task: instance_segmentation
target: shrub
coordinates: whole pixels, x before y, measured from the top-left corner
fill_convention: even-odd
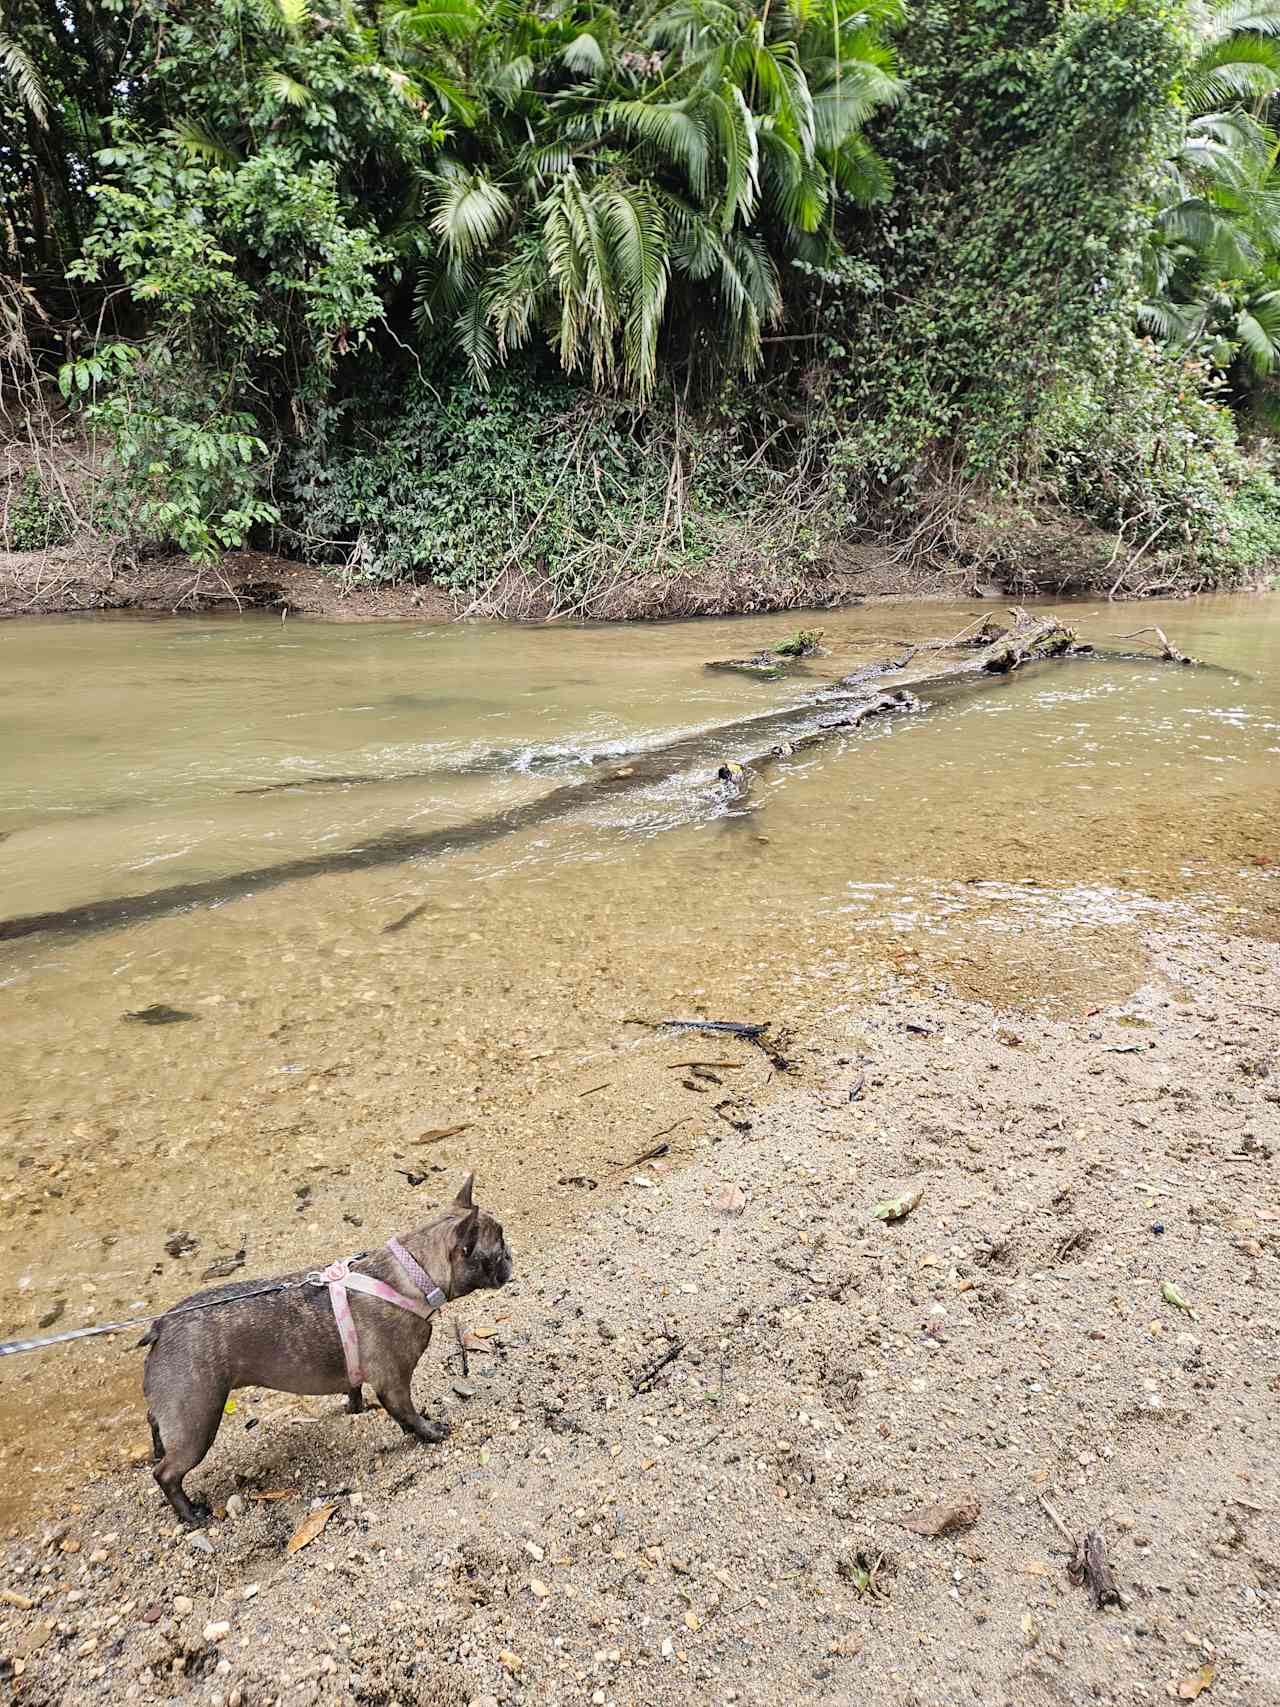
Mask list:
[[[24,474],[11,491],[5,510],[2,537],[5,548],[17,552],[37,551],[65,543],[72,535],[72,518],[64,500],[48,486],[37,470],[31,469]]]

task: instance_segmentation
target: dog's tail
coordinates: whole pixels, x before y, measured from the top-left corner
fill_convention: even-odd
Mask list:
[[[135,1344],[135,1350],[155,1344],[159,1337],[161,1323],[161,1319],[157,1319],[148,1329],[142,1338]]]

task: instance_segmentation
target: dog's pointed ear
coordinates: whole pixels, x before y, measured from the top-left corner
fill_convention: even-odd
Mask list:
[[[471,1209],[473,1205],[473,1189],[475,1177],[474,1172],[470,1172],[466,1177],[454,1200],[455,1207],[462,1209]]]
[[[473,1206],[457,1225],[454,1235],[457,1247],[463,1258],[469,1260],[472,1256],[477,1245],[480,1231],[480,1212],[478,1207]]]

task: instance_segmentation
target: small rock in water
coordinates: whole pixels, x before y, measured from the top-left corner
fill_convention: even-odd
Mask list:
[[[223,1640],[230,1634],[231,1626],[229,1621],[216,1621],[207,1623],[204,1627],[203,1634],[205,1641],[216,1642]]]
[[[212,1555],[215,1550],[207,1535],[200,1531],[193,1531],[187,1534],[187,1544],[197,1551]]]
[[[229,1518],[237,1519],[243,1516],[246,1508],[243,1497],[237,1493],[229,1496],[226,1502],[226,1511]]]
[[[147,1008],[127,1012],[122,1016],[124,1020],[154,1026],[193,1021],[197,1020],[199,1016],[191,1012],[174,1008],[165,1004],[153,1004]]]
[[[194,1602],[188,1596],[180,1594],[174,1597],[173,1606],[173,1612],[176,1617],[185,1617],[190,1615],[194,1609]]]

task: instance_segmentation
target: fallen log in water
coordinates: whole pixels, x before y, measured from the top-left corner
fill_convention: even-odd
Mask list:
[[[1116,638],[1133,639],[1149,634],[1154,634],[1160,643],[1162,660],[1186,666],[1198,666],[1201,662],[1182,652],[1171,643],[1162,628],[1158,626],[1151,626]]]
[[[46,932],[88,934],[194,908],[223,904],[311,878],[371,869],[467,851],[597,805],[616,796],[638,793],[685,771],[729,769],[729,783],[711,781],[729,803],[748,787],[752,773],[858,726],[868,718],[916,709],[918,691],[943,692],[989,674],[1003,674],[1045,660],[1091,653],[1056,617],[1035,618],[1015,607],[1013,627],[990,643],[944,662],[941,654],[959,645],[944,641],[916,650],[878,676],[879,689],[868,692],[866,670],[815,693],[801,706],[751,717],[631,755],[607,771],[560,786],[531,801],[480,816],[465,824],[430,830],[397,830],[345,849],[305,856],[221,877],[174,884],[134,896],[88,902],[58,910],[0,920],[0,941],[14,941]],[[405,928],[423,909],[419,906],[384,927],[389,932]],[[891,688],[883,684],[894,675],[900,678]],[[726,749],[741,756],[727,759]]]

